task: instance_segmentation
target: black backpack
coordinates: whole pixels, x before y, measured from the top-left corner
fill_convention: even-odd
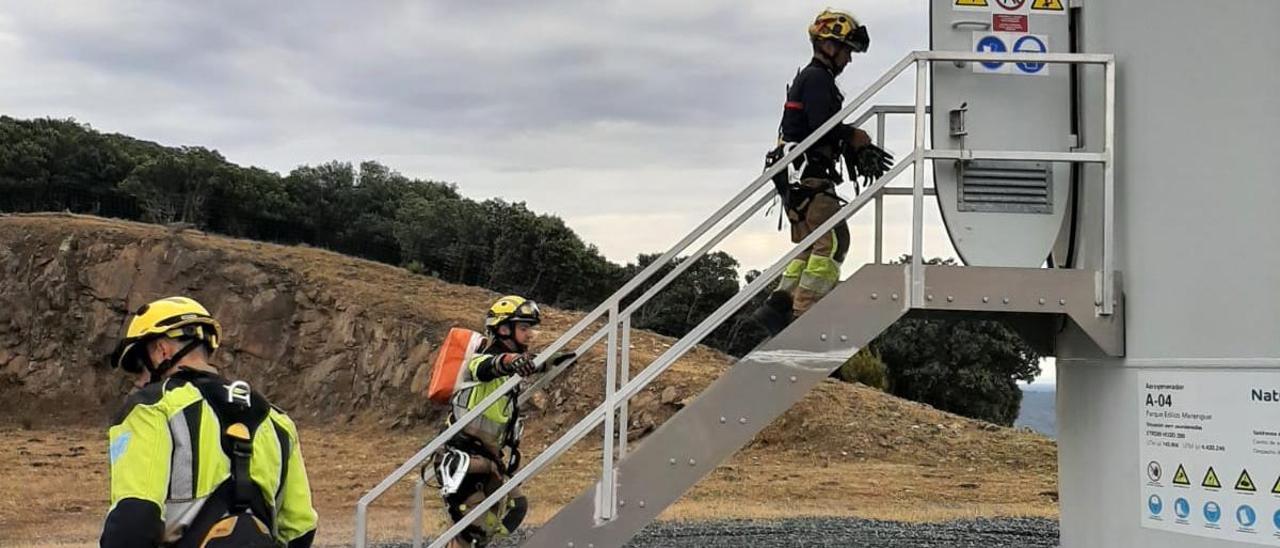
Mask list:
[[[176,546],[182,548],[278,548],[270,527],[274,518],[261,490],[250,478],[250,461],[252,456],[253,434],[264,421],[268,420],[270,405],[244,381],[230,382],[217,376],[202,376],[192,380],[192,384],[200,391],[223,427],[221,439],[223,451],[231,460],[231,477],[215,490]],[[289,450],[286,443],[282,443],[282,466],[287,470]],[[281,483],[283,487],[284,474],[282,470]]]

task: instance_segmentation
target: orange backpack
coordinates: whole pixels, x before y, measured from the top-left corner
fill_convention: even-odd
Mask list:
[[[463,377],[467,369],[467,365],[476,354],[483,342],[482,334],[468,329],[455,327],[450,329],[440,348],[432,369],[427,394],[430,401],[441,404],[448,404],[455,393],[464,387]]]

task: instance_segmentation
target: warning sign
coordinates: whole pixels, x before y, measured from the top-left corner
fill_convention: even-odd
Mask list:
[[[1201,484],[1203,487],[1216,489],[1221,488],[1221,484],[1212,466],[1210,466]]]
[[[1009,11],[1017,11],[1023,7],[1027,0],[995,0],[996,4],[1002,8]]]
[[[984,11],[989,10],[989,5],[988,0],[954,0],[954,8],[957,10],[979,10]]]
[[[1031,10],[1037,10],[1059,12],[1066,12],[1062,0],[1032,0]]]
[[[1028,32],[1029,28],[1028,21],[1028,16],[1024,15],[997,14],[993,14],[992,29],[999,32],[1018,32],[1023,33]]]
[[[1182,464],[1179,464],[1172,481],[1172,483],[1176,485],[1189,486],[1190,482],[1187,474]],[[1278,478],[1277,485],[1280,486],[1280,478]]]
[[[1235,485],[1235,489],[1241,491],[1256,492],[1256,487],[1247,470],[1248,469],[1243,469]]]
[[[1280,368],[1257,371],[1150,367],[1139,373],[1134,398],[1138,402],[1139,440],[1138,464],[1132,474],[1138,496],[1131,502],[1141,510],[1141,527],[1182,535],[1193,535],[1223,541],[1280,547],[1280,429],[1280,398],[1267,397],[1280,385]],[[1152,482],[1150,462],[1164,464],[1166,479]],[[1150,505],[1153,495],[1165,503],[1158,508]]]

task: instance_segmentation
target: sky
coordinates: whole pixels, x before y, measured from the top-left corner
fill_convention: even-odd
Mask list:
[[[760,173],[763,155],[774,144],[787,83],[810,56],[806,27],[830,1],[722,0],[621,2],[616,0],[308,2],[303,3],[114,1],[110,2],[0,2],[0,112],[14,117],[74,118],[95,128],[170,145],[200,145],[218,150],[230,161],[284,173],[303,163],[376,160],[410,177],[453,182],[466,197],[526,202],[532,210],[557,215],[612,261],[628,262],[640,253],[664,251]],[[872,48],[856,58],[838,81],[847,97],[855,96],[910,51],[928,48],[927,3],[858,0],[841,3],[868,27]],[[721,246],[747,269],[765,269],[791,244],[773,216],[757,215]],[[886,199],[885,257],[896,257],[910,249],[910,199]],[[853,218],[853,244],[845,275],[872,259],[872,207]],[[925,257],[956,255],[930,198],[923,245]],[[910,116],[889,123],[885,147],[900,157],[910,153]],[[881,104],[907,104],[913,99],[913,77],[905,74],[873,100]]]
[[[377,160],[410,177],[454,182],[466,196],[526,202],[533,210],[557,215],[613,262],[627,262],[639,253],[664,251],[761,172],[763,154],[774,142],[787,83],[810,56],[806,27],[828,3],[724,0],[683,1],[397,2],[359,3],[327,1],[265,6],[260,2],[161,2],[126,0],[107,3],[5,2],[0,18],[0,90],[0,112],[17,117],[72,117],[96,128],[171,145],[200,145],[216,149],[233,162],[286,172],[303,163]],[[910,50],[928,48],[925,2],[861,2],[841,4],[869,27],[873,47],[855,60],[839,81],[847,96],[854,96]],[[773,217],[759,216],[723,246],[747,268],[766,268],[788,246]],[[895,256],[909,249],[909,198],[890,198],[886,207],[886,256]],[[871,260],[870,208],[854,219],[855,240],[850,265]],[[935,211],[928,220],[925,255],[954,255]],[[910,117],[901,117],[886,131],[890,150],[901,156],[909,152]],[[880,104],[911,101],[913,78],[904,76],[878,98]]]

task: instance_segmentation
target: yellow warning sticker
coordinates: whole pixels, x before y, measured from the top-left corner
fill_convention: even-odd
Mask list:
[[[1272,494],[1280,494],[1280,477],[1278,477],[1271,491]]]
[[[988,0],[954,0],[954,8],[964,9],[969,8],[969,9],[976,8],[984,9],[989,7]]]
[[[1247,469],[1243,469],[1235,485],[1235,489],[1242,491],[1256,492],[1256,487],[1253,481],[1247,471]]]
[[[1187,474],[1182,464],[1179,464],[1174,476],[1172,483],[1176,485],[1190,486],[1190,482]],[[1280,486],[1280,479],[1278,479],[1278,486]]]
[[[1210,466],[1202,482],[1202,487],[1211,488],[1221,488],[1221,484],[1212,466]]]
[[[1031,7],[1032,10],[1057,11],[1060,12],[1065,11],[1064,5],[1062,0],[1033,0]]]

